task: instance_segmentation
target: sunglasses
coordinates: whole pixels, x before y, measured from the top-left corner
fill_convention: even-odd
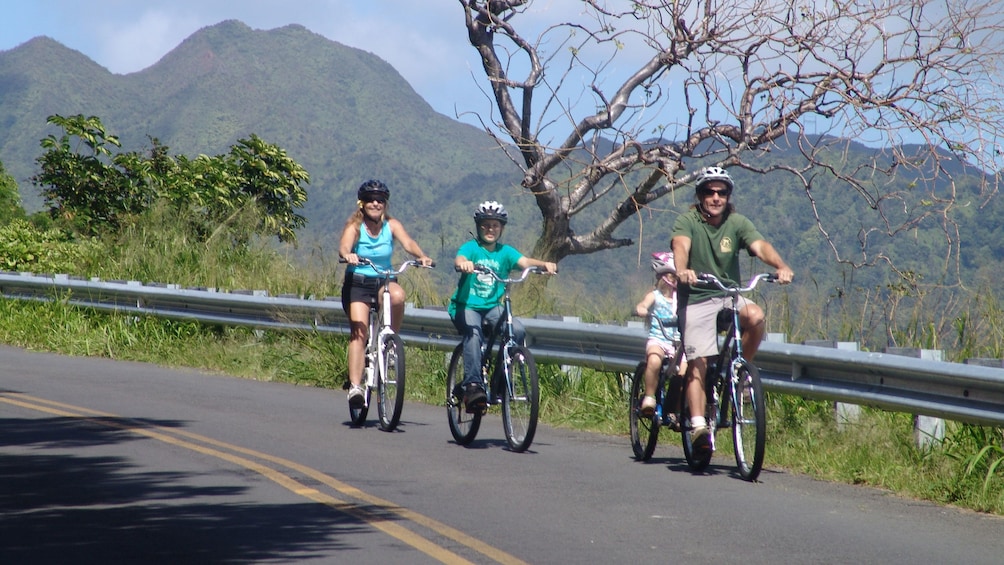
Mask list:
[[[372,197],[364,197],[363,199],[362,197],[362,202],[367,203],[373,202],[377,202],[381,204],[386,204],[387,200],[386,198]]]
[[[716,190],[714,189],[702,188],[700,191],[701,196],[709,196],[713,194],[723,197],[729,197],[732,191],[728,189],[720,189]]]

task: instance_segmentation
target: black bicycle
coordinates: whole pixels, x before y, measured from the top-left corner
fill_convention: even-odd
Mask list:
[[[538,267],[526,267],[519,278],[502,278],[486,267],[476,266],[474,272],[491,276],[505,287],[502,300],[503,312],[496,325],[483,328],[482,359],[482,373],[489,406],[501,404],[506,441],[512,451],[523,452],[531,445],[536,430],[539,407],[539,384],[536,363],[530,351],[515,339],[513,328],[513,317],[510,294],[510,285],[525,281],[530,273],[545,274],[545,270]],[[464,378],[463,347],[462,342],[455,349],[451,357],[447,377],[446,402],[450,431],[459,445],[468,445],[473,441],[480,427],[483,412],[466,413],[461,384]]]
[[[641,361],[636,368],[632,381],[629,402],[629,422],[631,443],[636,459],[640,461],[648,461],[656,448],[660,427],[667,427],[674,431],[680,431],[680,396],[683,384],[683,377],[677,374],[684,355],[681,341],[669,334],[667,330],[676,326],[668,327],[660,322],[659,326],[667,342],[673,344],[674,353],[663,357],[655,392],[656,408],[652,416],[646,416],[641,413],[641,405],[645,395],[645,380],[646,360]]]
[[[731,427],[736,461],[741,478],[754,482],[761,470],[764,459],[766,432],[765,401],[758,369],[743,357],[739,323],[738,296],[752,291],[761,281],[776,282],[776,275],[763,273],[754,276],[746,287],[728,286],[712,274],[698,274],[701,283],[720,290],[731,298],[732,306],[722,311],[717,319],[719,333],[724,335],[717,358],[709,367],[705,379],[706,404],[705,415],[710,430],[711,449],[696,452],[691,441],[690,410],[686,394],[681,394],[679,419],[685,457],[692,470],[701,471],[709,465],[715,449],[715,435],[718,429]]]

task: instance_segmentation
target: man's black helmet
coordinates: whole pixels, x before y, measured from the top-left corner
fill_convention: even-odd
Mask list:
[[[363,200],[377,198],[381,198],[385,200],[389,199],[389,189],[384,183],[378,180],[367,180],[358,188],[357,197],[359,200]]]

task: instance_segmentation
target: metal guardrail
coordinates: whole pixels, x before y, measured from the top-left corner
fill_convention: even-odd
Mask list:
[[[874,353],[771,342],[763,343],[756,359],[766,390],[803,397],[874,406],[886,409],[980,424],[1004,425],[1004,369],[974,365],[925,360],[884,353]],[[123,281],[86,280],[63,275],[0,272],[0,294],[7,298],[29,300],[59,300],[76,306],[123,313],[267,329],[296,330],[348,334],[348,323],[338,298],[309,299],[287,296],[270,296],[262,291],[231,291]],[[523,318],[529,345],[539,361],[621,372],[633,371],[644,353],[645,332],[641,327],[583,323],[576,318],[551,319]],[[414,308],[408,305],[400,334],[410,346],[450,351],[459,343],[459,337],[445,310]]]

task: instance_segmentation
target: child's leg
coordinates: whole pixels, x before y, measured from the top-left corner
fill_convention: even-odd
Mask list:
[[[644,375],[645,381],[645,396],[654,396],[658,382],[658,377],[662,364],[664,356],[664,350],[657,344],[651,343],[646,346],[646,366]]]

